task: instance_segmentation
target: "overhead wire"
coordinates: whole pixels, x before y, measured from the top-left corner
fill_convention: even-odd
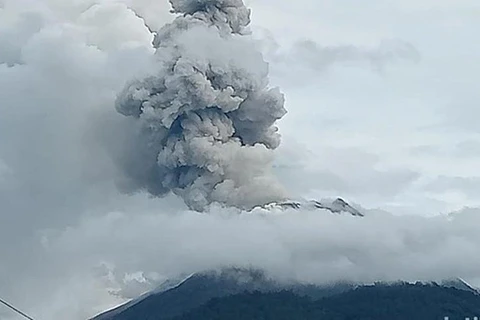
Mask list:
[[[4,300],[0,298],[0,303],[2,304],[16,313],[29,320],[36,320],[31,317],[17,308],[10,304]]]

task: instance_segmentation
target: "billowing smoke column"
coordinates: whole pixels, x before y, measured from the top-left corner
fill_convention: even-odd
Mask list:
[[[130,151],[124,166],[132,188],[145,189],[152,194],[160,196],[171,191],[181,196],[190,208],[202,212],[212,201],[245,209],[284,198],[284,192],[271,173],[272,151],[281,143],[275,122],[285,115],[284,98],[279,90],[268,86],[268,66],[261,54],[245,36],[250,20],[250,12],[241,0],[170,0],[174,13],[182,13],[173,22],[160,29],[154,41],[158,66],[147,79],[129,83],[118,98],[116,108],[123,115],[137,118],[136,123],[140,128],[135,143],[135,149]]]

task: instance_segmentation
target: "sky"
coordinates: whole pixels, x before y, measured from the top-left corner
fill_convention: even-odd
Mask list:
[[[480,93],[476,86],[480,69],[480,43],[474,39],[480,26],[480,2],[471,0],[373,0],[366,3],[350,0],[322,1],[246,0],[252,11],[251,41],[270,64],[270,82],[285,92],[287,113],[278,124],[283,141],[275,153],[273,171],[293,198],[318,199],[340,197],[365,209],[367,215],[363,220],[317,212],[249,213],[214,205],[205,215],[192,212],[174,195],[156,199],[145,193],[124,194],[116,187],[121,176],[107,151],[124,144],[130,132],[122,130],[125,119],[114,110],[116,96],[130,79],[140,77],[152,68],[152,32],[173,19],[167,0],[0,0],[0,295],[38,319],[83,319],[148,290],[167,277],[227,265],[252,265],[266,269],[277,276],[308,282],[321,283],[345,278],[357,281],[435,279],[460,276],[478,284],[480,264],[475,258],[480,249],[480,237],[474,226],[478,223],[480,179],[476,164],[480,159],[480,130],[478,125]],[[0,318],[15,319],[7,310],[0,309]]]

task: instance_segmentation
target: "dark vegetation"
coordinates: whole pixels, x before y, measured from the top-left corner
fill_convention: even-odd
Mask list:
[[[251,292],[213,299],[204,305],[175,318],[173,320],[308,320],[312,319],[329,320],[431,320],[436,319],[443,320],[445,316],[449,316],[452,320],[458,320],[480,315],[480,297],[470,292],[436,285],[412,284],[400,284],[398,285],[380,285],[360,287],[354,290],[316,300],[309,297],[301,296],[290,291],[271,293]],[[141,317],[137,319],[145,319]]]
[[[97,318],[103,320],[251,320],[376,320],[432,320],[436,319],[443,320],[446,315],[452,320],[463,320],[468,317],[480,316],[480,295],[466,286],[462,289],[432,284],[414,284],[400,283],[388,285],[384,284],[356,287],[345,284],[326,287],[304,286],[292,286],[285,290],[280,288],[259,274],[249,280],[241,283],[227,275],[196,275],[171,290],[152,295],[141,301],[117,313],[106,313]]]

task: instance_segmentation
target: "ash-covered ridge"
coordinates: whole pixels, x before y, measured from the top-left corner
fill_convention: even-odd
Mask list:
[[[311,211],[314,210],[326,210],[336,214],[349,214],[353,216],[362,217],[364,216],[364,214],[349,204],[341,198],[338,198],[332,201],[328,200],[316,201],[318,200],[302,201],[292,201],[294,200],[279,202],[273,202],[262,206],[256,207],[262,209],[270,211],[279,210],[283,211],[288,209],[303,210]]]

